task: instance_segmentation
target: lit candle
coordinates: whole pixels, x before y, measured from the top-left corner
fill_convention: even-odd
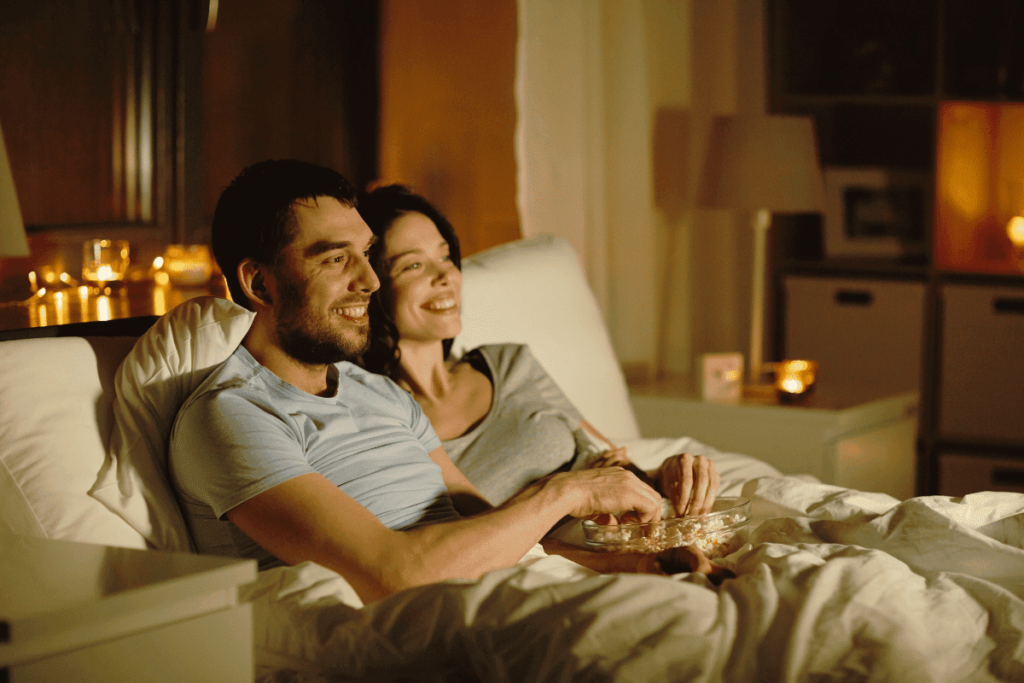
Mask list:
[[[787,360],[775,364],[775,385],[780,399],[787,402],[799,399],[807,395],[814,387],[817,367],[817,363],[813,361],[799,360]]]

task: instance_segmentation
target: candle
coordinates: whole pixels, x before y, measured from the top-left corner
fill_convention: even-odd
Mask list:
[[[124,240],[101,240],[97,239],[84,241],[83,248],[83,255],[82,278],[90,282],[99,283],[117,282],[123,280],[128,270],[129,260],[129,243]]]

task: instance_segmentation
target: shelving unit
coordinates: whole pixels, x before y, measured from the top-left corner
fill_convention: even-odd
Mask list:
[[[806,346],[812,329],[819,343],[833,335],[838,347],[849,340],[850,328],[834,322],[844,317],[839,292],[856,288],[922,292],[921,302],[904,310],[896,330],[878,328],[865,354],[847,354],[842,374],[881,387],[895,375],[916,378],[921,399],[916,492],[961,495],[979,489],[1024,491],[1024,349],[1024,272],[1005,230],[1008,219],[1024,213],[1024,46],[1013,38],[1024,33],[1024,6],[1014,0],[768,0],[770,107],[776,113],[811,115],[816,122],[822,166],[826,168],[867,168],[924,175],[930,182],[927,217],[915,248],[883,258],[843,258],[828,248],[824,219],[819,216],[778,216],[773,226],[771,271],[775,286],[773,350],[777,359]],[[816,326],[798,325],[791,289],[814,280],[836,292],[834,304],[819,301]],[[904,345],[916,334],[921,343],[916,359],[908,359]],[[884,324],[858,312],[850,318],[868,326]],[[906,373],[906,364],[917,361],[919,372]]]

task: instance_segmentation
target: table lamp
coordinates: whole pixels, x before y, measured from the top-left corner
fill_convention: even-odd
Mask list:
[[[0,128],[0,258],[7,257],[22,257],[30,255],[21,213],[1,127]]]
[[[754,245],[750,340],[749,375],[751,383],[759,384],[762,368],[767,234],[773,213],[797,213],[820,212],[825,208],[824,189],[812,119],[807,117],[756,115],[714,116],[712,123],[707,155],[697,202],[703,207],[753,211]]]

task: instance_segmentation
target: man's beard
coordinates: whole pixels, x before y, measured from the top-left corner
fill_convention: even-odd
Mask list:
[[[343,361],[354,361],[360,357],[369,344],[369,327],[350,327],[356,336],[346,336],[342,331],[332,327],[328,321],[307,308],[302,284],[284,276],[279,281],[279,314],[277,322],[277,335],[282,348],[289,356],[306,365],[328,365]]]

